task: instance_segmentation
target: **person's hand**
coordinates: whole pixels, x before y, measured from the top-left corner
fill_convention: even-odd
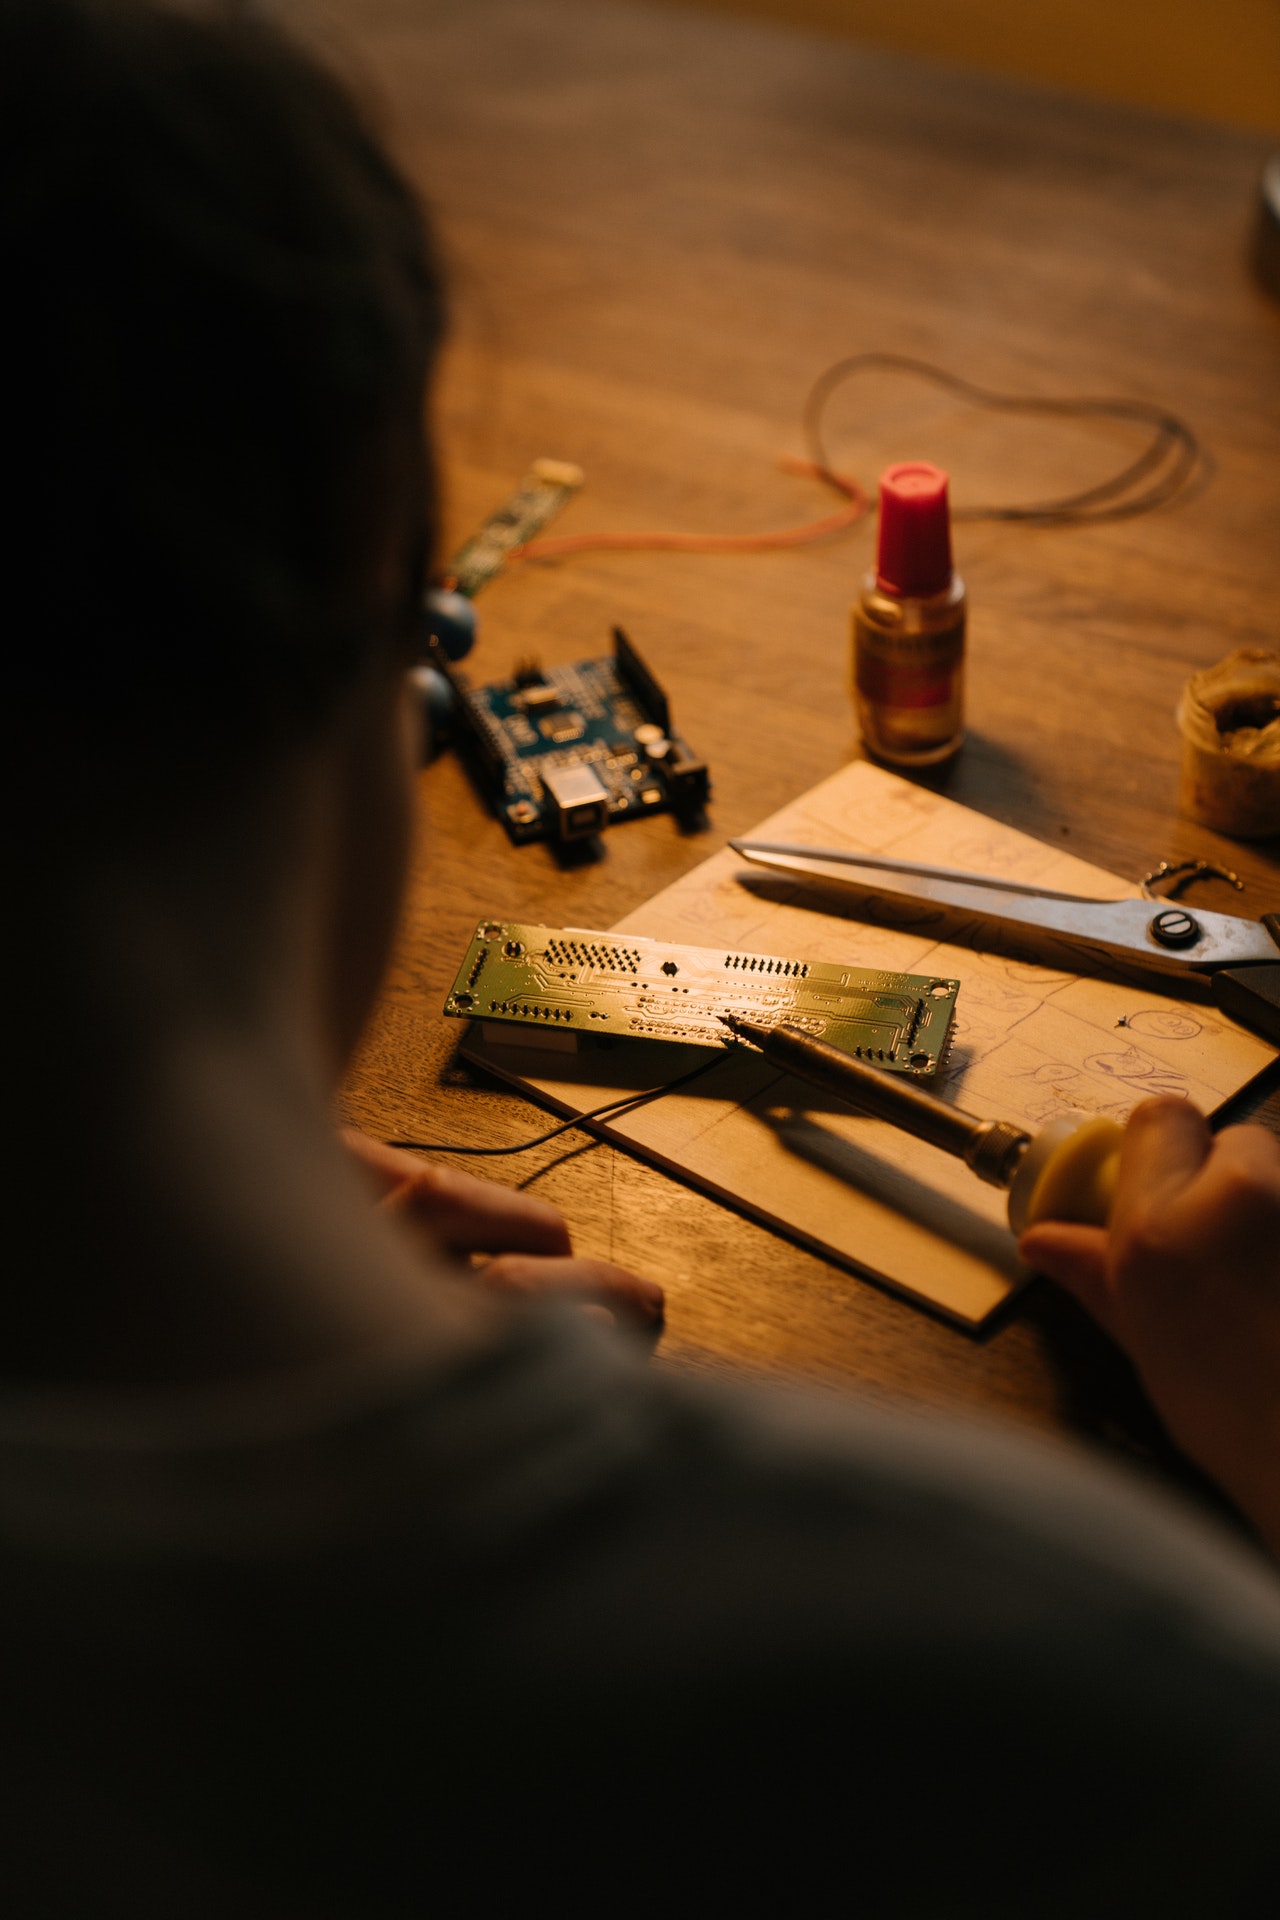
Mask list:
[[[341,1133],[344,1145],[370,1177],[379,1203],[432,1251],[442,1248],[462,1261],[484,1259],[474,1267],[476,1281],[493,1290],[528,1295],[555,1293],[577,1297],[592,1314],[653,1330],[662,1325],[664,1298],[660,1286],[607,1261],[575,1255],[566,1223],[557,1211],[542,1200],[393,1149],[351,1128]]]
[[[1127,1351],[1172,1436],[1230,1495],[1280,1552],[1280,1142],[1262,1126],[1231,1127],[1214,1137],[1200,1113],[1185,1100],[1167,1098],[1145,1102],[1131,1115],[1123,1140],[1115,1205],[1108,1230],[1046,1222],[1028,1229],[1019,1246],[1024,1258],[1073,1294]]]

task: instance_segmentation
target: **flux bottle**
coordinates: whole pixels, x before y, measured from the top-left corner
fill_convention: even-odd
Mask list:
[[[966,594],[952,561],[947,473],[927,462],[910,462],[889,467],[880,479],[876,569],[867,578],[852,615],[853,698],[864,745],[875,758],[904,767],[923,767],[944,762],[957,751],[963,740],[963,682],[966,629]]]

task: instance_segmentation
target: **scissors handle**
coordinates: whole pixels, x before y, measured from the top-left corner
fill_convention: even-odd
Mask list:
[[[1211,976],[1213,1002],[1224,1012],[1280,1049],[1280,963],[1220,970]],[[1263,921],[1280,944],[1280,915],[1266,915]]]

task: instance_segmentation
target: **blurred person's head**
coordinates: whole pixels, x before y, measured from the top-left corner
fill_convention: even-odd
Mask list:
[[[20,900],[91,896],[105,873],[180,916],[186,901],[208,930],[222,913],[240,975],[280,918],[272,899],[326,835],[330,978],[319,989],[335,1049],[351,1043],[384,955],[407,842],[408,756],[400,696],[434,524],[432,473],[423,427],[424,388],[442,324],[439,275],[415,200],[340,85],[266,26],[231,6],[143,0],[0,0],[0,236],[7,288],[0,325],[8,483],[4,491],[4,856]]]

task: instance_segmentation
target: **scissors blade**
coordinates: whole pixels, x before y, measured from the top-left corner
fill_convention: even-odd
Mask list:
[[[1029,888],[1019,883],[829,849],[736,839],[729,846],[752,863],[838,896],[848,911],[879,924],[998,951],[1012,951],[1077,972],[1116,971],[1178,979],[1211,975],[1219,969],[1280,960],[1280,949],[1263,925],[1235,916],[1188,909],[1149,899],[1102,900]],[[1173,910],[1194,922],[1195,934],[1187,944],[1174,947],[1151,931],[1159,916]]]
[[[881,873],[914,876],[946,882],[955,882],[1042,899],[1057,899],[1096,903],[1095,897],[1055,891],[1007,878],[982,874],[949,867],[941,867],[834,849],[814,848],[796,844],[730,840],[729,846],[746,858],[774,864],[767,856],[779,856],[778,864],[794,865],[800,858],[837,863],[841,866],[875,870]]]

